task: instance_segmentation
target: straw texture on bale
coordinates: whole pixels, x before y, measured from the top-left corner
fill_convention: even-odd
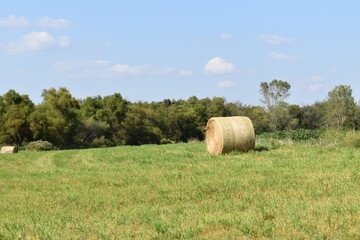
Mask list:
[[[228,153],[232,151],[248,151],[254,149],[255,145],[255,134],[253,126],[251,120],[247,117],[214,117],[210,119],[207,124],[206,131],[206,137],[207,149],[210,153],[215,154],[221,154]]]
[[[15,146],[5,146],[1,148],[1,154],[11,154],[16,153],[18,152],[18,148]]]

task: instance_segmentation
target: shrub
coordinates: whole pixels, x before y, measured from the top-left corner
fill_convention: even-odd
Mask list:
[[[303,141],[313,139],[318,139],[321,135],[323,131],[319,130],[318,130],[296,129],[298,130],[280,131],[265,133],[261,134],[260,136],[264,138],[270,138],[277,139],[281,140],[290,139],[294,141]]]
[[[265,151],[269,151],[269,148],[267,146],[261,145],[259,145],[259,144],[255,146],[254,151],[259,151],[257,152]]]
[[[25,146],[18,146],[18,150],[21,151],[22,151],[26,150]]]
[[[113,146],[113,145],[112,141],[108,139],[103,136],[99,137],[101,138],[95,138],[92,142],[93,147],[108,147]]]
[[[299,129],[297,130],[289,131],[290,137],[292,140],[297,141],[301,141],[313,139],[318,139],[320,136],[322,132],[323,131],[315,130],[309,130],[303,129]]]
[[[344,137],[345,137],[346,133],[345,131],[337,130],[327,130],[323,132],[320,137],[320,144],[325,145],[340,146],[343,141]]]
[[[166,138],[162,138],[160,141],[160,144],[171,144],[174,142],[171,140]]]
[[[360,132],[354,131],[350,131],[348,132],[347,132],[342,142],[342,146],[347,147],[356,148],[360,148]]]
[[[37,140],[39,141],[33,141],[26,145],[25,149],[28,151],[46,151],[57,150],[57,147],[56,147],[51,143],[47,141]]]

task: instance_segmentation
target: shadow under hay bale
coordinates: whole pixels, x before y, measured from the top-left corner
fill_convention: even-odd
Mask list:
[[[247,117],[240,117],[216,117],[209,119],[206,129],[206,137],[207,149],[210,153],[215,154],[221,154],[228,153],[232,151],[240,151],[245,152],[254,149],[255,145],[255,134],[253,126],[251,120]]]
[[[11,154],[16,153],[18,152],[18,148],[15,146],[5,146],[1,148],[1,152],[0,153],[3,154]]]

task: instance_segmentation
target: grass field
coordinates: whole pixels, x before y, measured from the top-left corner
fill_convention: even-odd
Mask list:
[[[254,151],[247,153],[233,153],[222,156],[212,156],[206,152],[204,143],[194,144],[150,145],[135,147],[128,146],[102,149],[72,150],[45,152],[22,152],[12,155],[0,155],[0,239],[251,239],[255,238],[264,239],[360,239],[360,150],[306,145],[283,146],[267,151]]]

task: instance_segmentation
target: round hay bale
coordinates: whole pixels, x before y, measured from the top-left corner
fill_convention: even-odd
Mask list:
[[[18,148],[15,146],[5,146],[1,148],[1,154],[11,154],[16,153],[18,152]]]
[[[254,149],[255,145],[255,134],[253,126],[251,120],[247,117],[214,117],[209,120],[207,124],[206,131],[206,137],[207,149],[210,153],[215,154],[222,154],[227,153],[233,151],[248,151]]]

